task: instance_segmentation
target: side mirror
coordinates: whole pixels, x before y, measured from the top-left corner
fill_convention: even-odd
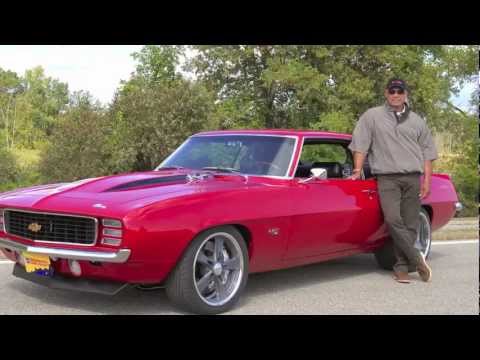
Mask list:
[[[312,177],[316,179],[326,179],[327,177],[327,170],[323,168],[313,168],[312,170],[311,168]]]
[[[312,176],[304,180],[300,180],[299,183],[305,183],[315,179],[315,180],[322,179],[327,179],[327,170],[323,168],[312,168],[311,171]]]

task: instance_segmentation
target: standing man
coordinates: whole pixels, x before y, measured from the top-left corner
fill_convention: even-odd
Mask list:
[[[410,283],[408,272],[409,264],[414,265],[423,281],[431,281],[431,270],[419,250],[414,247],[418,232],[421,200],[429,196],[432,170],[432,161],[437,158],[437,151],[430,132],[424,119],[412,111],[407,104],[408,87],[402,79],[391,79],[387,84],[384,93],[386,100],[384,105],[368,109],[360,118],[353,133],[352,141],[349,147],[354,153],[354,168],[351,180],[360,178],[364,161],[367,153],[371,170],[377,178],[380,201],[386,224],[394,245],[394,250],[396,261],[394,268],[395,279],[402,283]],[[424,173],[424,179],[421,184],[420,175]]]

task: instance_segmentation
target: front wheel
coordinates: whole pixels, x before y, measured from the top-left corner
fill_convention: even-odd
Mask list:
[[[247,282],[248,274],[248,252],[245,241],[237,229],[231,226],[223,226],[203,232],[194,239],[170,276],[166,284],[166,292],[171,301],[188,311],[200,314],[216,314],[224,312],[232,308],[239,299]]]
[[[422,254],[426,259],[429,256],[431,247],[431,227],[430,218],[426,210],[421,208],[419,215],[420,219],[416,242],[414,245]],[[396,261],[394,253],[393,244],[392,240],[390,238],[383,246],[382,248],[378,249],[375,253],[376,260],[380,267],[387,270],[392,270],[394,265]],[[411,272],[417,271],[413,266],[409,268],[410,273]]]

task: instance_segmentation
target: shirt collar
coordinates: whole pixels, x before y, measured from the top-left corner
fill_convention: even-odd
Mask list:
[[[396,112],[394,108],[390,106],[388,102],[385,102],[385,107],[388,112]],[[404,104],[403,110],[399,113],[397,111],[397,114],[402,115],[405,113],[408,107],[408,105],[409,104],[405,103]]]
[[[406,106],[404,103],[404,106],[401,112],[397,112],[397,115],[400,116],[404,114],[406,110]]]

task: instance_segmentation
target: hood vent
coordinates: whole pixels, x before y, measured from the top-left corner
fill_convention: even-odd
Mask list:
[[[158,177],[145,179],[134,181],[116,186],[109,189],[104,192],[117,191],[128,190],[133,188],[145,186],[165,183],[182,182],[186,182],[186,175],[176,175],[178,176]]]

